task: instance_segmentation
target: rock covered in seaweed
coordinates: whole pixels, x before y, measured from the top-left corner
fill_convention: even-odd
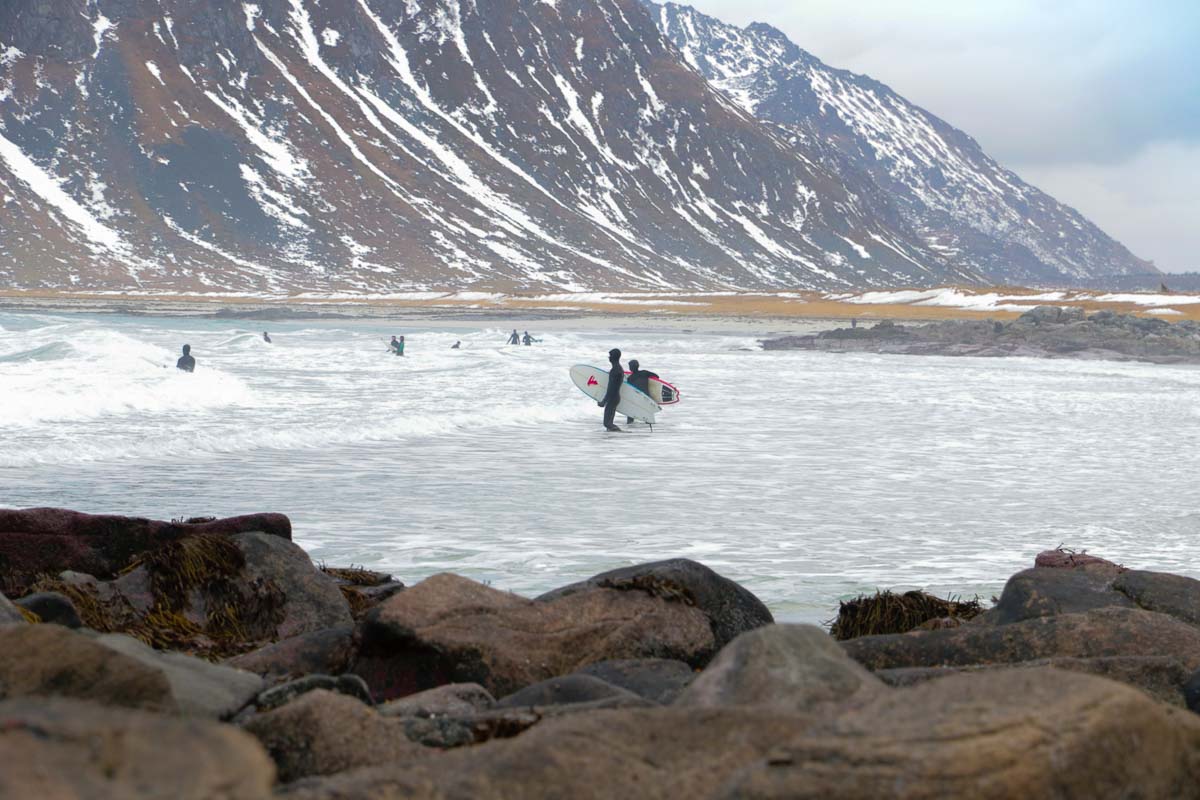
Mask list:
[[[111,579],[141,555],[162,545],[195,535],[229,535],[257,531],[291,540],[291,523],[285,515],[272,513],[254,514],[221,519],[201,518],[194,522],[180,521],[169,522],[113,515],[96,515],[56,508],[33,508],[29,509],[0,509],[0,591],[14,595],[24,594],[32,583],[45,574],[57,574],[65,570],[87,573],[102,579]]]

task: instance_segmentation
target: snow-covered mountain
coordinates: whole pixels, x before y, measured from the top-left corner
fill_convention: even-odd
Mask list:
[[[987,156],[972,138],[870,78],[827,66],[770,25],[732,26],[682,5],[645,0],[663,33],[677,47],[685,61],[748,112],[783,127],[798,150],[828,170],[879,217],[910,228],[929,247],[943,255],[945,263],[981,272],[994,282],[1089,282],[1104,276],[1156,272],[1150,263],[1140,260],[1073,209],[1029,185]]]
[[[0,5],[0,286],[175,291],[394,291],[412,288],[831,287],[1144,272],[1146,267],[1071,212],[995,168],[1029,196],[1084,226],[1089,251],[1042,247],[1038,215],[1023,225],[987,206],[975,228],[962,220],[983,202],[960,191],[930,192],[939,172],[965,184],[972,162],[940,164],[924,143],[892,138],[894,160],[922,179],[892,178],[929,209],[923,216],[878,171],[850,169],[852,143],[829,141],[828,109],[811,103],[809,124],[764,112],[788,106],[787,93],[759,91],[773,81],[799,80],[743,31],[743,57],[774,77],[742,87],[715,36],[680,36],[684,10],[648,8],[636,0],[263,0],[252,3],[210,0],[8,0]],[[863,141],[871,136],[843,120],[841,137]]]

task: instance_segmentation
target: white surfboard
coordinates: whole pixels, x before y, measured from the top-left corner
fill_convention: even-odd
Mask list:
[[[651,397],[626,382],[621,387],[620,402],[616,411],[618,416],[623,415],[643,422],[654,423],[656,413],[662,409]],[[571,378],[578,388],[597,402],[604,398],[608,387],[608,371],[600,368],[588,365],[577,365],[570,368]]]
[[[658,405],[663,406],[675,404],[680,401],[680,397],[679,390],[673,385],[657,377],[649,377],[647,385],[647,393]],[[625,373],[627,377],[632,374],[628,369]]]

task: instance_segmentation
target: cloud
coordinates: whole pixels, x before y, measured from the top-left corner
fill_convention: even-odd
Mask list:
[[[1140,256],[1154,260],[1160,269],[1171,272],[1200,271],[1200,229],[1196,187],[1200,186],[1200,142],[1161,142],[1152,144],[1125,161],[1111,164],[1079,163],[1018,166],[1017,171],[1030,182],[1057,198],[1069,198],[1077,209]]]
[[[975,138],[989,155],[1064,202],[1078,208],[1140,256],[1155,259],[1162,269],[1199,269],[1192,220],[1200,219],[1200,200],[1176,193],[1172,167],[1191,176],[1200,132],[1200,5],[1196,0],[950,0],[811,0],[784,5],[775,0],[694,0],[696,9],[740,26],[756,20],[772,25],[832,66],[869,75]]]

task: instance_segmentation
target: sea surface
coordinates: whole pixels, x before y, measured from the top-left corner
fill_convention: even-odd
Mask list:
[[[1193,367],[1015,359],[974,359],[762,351],[752,336],[558,326],[531,333],[542,340],[532,347],[506,347],[503,324],[404,327],[377,320],[269,323],[273,344],[262,341],[260,323],[103,315],[0,313],[0,506],[50,506],[165,518],[280,510],[292,518],[296,540],[319,562],[387,570],[409,583],[450,570],[529,596],[616,566],[677,556],[699,560],[758,593],[780,619],[819,622],[832,618],[839,600],[880,587],[989,598],[1039,551],[1062,544],[1140,567],[1200,576],[1200,371]],[[658,426],[612,435],[601,430],[601,410],[572,385],[566,371],[577,362],[602,365],[614,345],[679,387],[683,400],[662,412]],[[180,345],[189,342],[199,365],[193,375],[173,369]],[[408,337],[405,358],[389,355],[384,340],[393,333]]]

